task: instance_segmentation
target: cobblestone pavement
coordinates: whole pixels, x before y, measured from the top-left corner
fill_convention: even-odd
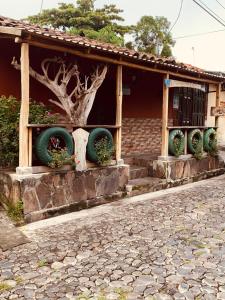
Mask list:
[[[39,299],[43,300],[52,299],[91,299],[106,300],[169,299],[225,299],[225,175],[219,177],[170,190],[158,192],[153,195],[141,195],[142,200],[128,199],[120,201],[83,212],[74,213],[74,217],[69,222],[57,223],[57,218],[49,220],[56,225],[35,228],[33,224],[25,228],[28,235],[32,242],[28,244],[17,247],[10,251],[0,252],[0,299]]]

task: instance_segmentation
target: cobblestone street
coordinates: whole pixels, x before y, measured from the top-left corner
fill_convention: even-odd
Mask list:
[[[0,299],[72,299],[120,300],[155,299],[163,300],[176,299],[225,299],[225,175],[219,177],[185,186],[119,201],[108,205],[59,217],[35,224],[31,224],[21,229],[32,242],[17,247],[10,251],[0,252]],[[65,217],[70,218],[65,223]]]

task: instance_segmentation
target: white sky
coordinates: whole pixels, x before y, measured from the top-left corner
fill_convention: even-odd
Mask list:
[[[187,63],[193,64],[200,67],[211,70],[218,70],[225,71],[225,27],[218,23],[191,0],[184,0],[183,8],[180,19],[172,31],[173,37],[181,36],[217,30],[224,30],[224,31],[190,38],[178,39],[174,48],[173,53],[178,60]],[[134,24],[144,15],[163,16],[167,17],[172,24],[177,17],[181,0],[118,0],[96,0],[96,7],[100,7],[104,4],[115,4],[120,8],[124,10],[123,16],[126,24]],[[40,12],[41,0],[0,0],[0,15],[18,19]],[[225,24],[225,10],[214,0],[202,0],[223,19]],[[56,7],[58,2],[71,3],[76,2],[73,0],[43,0],[43,8],[49,8]],[[225,7],[225,0],[218,1]]]

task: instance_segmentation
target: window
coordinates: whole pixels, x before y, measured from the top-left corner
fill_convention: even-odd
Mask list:
[[[174,126],[205,126],[205,118],[207,110],[207,98],[206,93],[199,89],[187,88],[174,88],[173,99],[173,120]]]

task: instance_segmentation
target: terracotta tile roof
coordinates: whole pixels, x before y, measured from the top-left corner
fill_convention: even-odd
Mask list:
[[[0,26],[16,28],[28,33],[41,36],[50,38],[56,40],[64,41],[73,45],[77,45],[86,48],[92,48],[98,51],[110,54],[127,57],[133,60],[138,64],[144,63],[148,63],[155,64],[164,69],[176,71],[182,71],[190,73],[195,77],[200,74],[206,77],[217,79],[225,80],[225,74],[220,72],[212,72],[201,69],[193,66],[189,64],[185,64],[177,61],[173,58],[157,57],[151,54],[144,53],[133,50],[128,49],[124,47],[119,47],[112,44],[101,42],[96,40],[92,40],[85,37],[70,35],[62,31],[50,29],[49,28],[31,24],[25,21],[20,21],[5,17],[0,16]]]

